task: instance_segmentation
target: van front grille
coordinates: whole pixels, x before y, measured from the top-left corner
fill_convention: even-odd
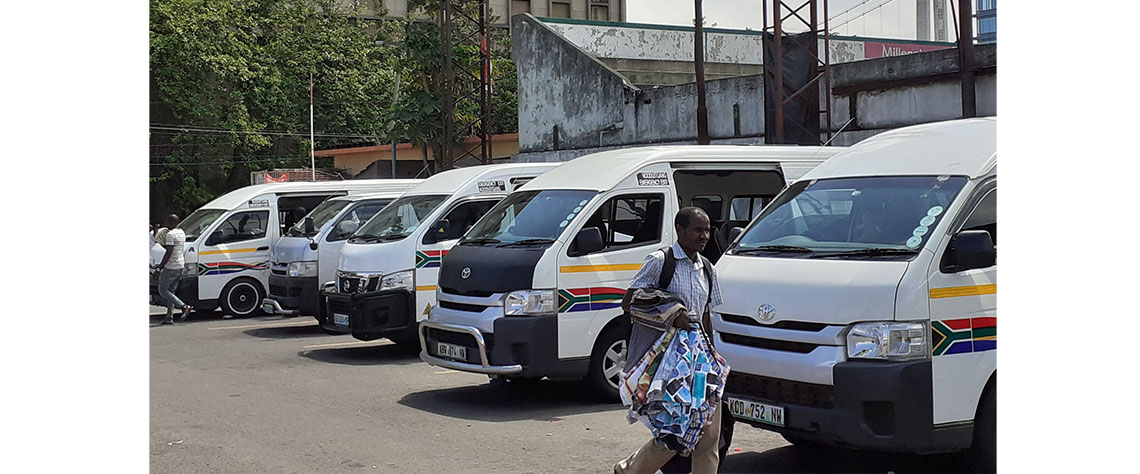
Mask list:
[[[817,344],[805,343],[753,337],[721,332],[720,333],[722,340],[727,343],[747,346],[765,349],[806,354],[811,352],[820,346]]]
[[[830,385],[815,384],[754,375],[733,371],[728,376],[725,388],[726,396],[737,395],[785,405],[794,405],[825,409],[834,409],[835,402],[834,387]]]

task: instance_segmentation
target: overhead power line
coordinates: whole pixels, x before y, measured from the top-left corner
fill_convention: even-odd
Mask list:
[[[892,2],[895,0],[886,0],[874,7],[869,9],[866,11],[850,18],[839,24],[831,26],[831,28],[839,28],[849,23],[854,20],[862,17],[872,12],[881,8],[887,4]]]

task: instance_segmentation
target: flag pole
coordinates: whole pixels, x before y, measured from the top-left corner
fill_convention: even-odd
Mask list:
[[[316,181],[315,168],[315,135],[314,128],[313,83],[313,76],[311,72],[310,77],[310,147],[311,169],[311,181]]]

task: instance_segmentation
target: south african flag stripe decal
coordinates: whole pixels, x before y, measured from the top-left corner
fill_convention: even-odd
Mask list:
[[[213,263],[198,263],[198,272],[199,276],[232,274],[248,270],[264,270],[268,268],[268,262],[261,262],[253,264],[248,264],[237,262],[217,262]]]
[[[970,318],[936,321],[932,322],[933,355],[935,356],[987,351],[996,349],[996,318],[988,317],[986,318]]]
[[[593,288],[562,289],[558,290],[558,312],[594,311],[621,307],[621,301],[625,294],[625,289],[610,287],[597,287]]]
[[[437,250],[435,251],[416,251],[415,256],[415,268],[435,268],[440,267],[442,258],[450,251],[446,250]]]

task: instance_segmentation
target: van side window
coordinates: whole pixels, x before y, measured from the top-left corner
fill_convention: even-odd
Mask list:
[[[459,239],[461,237],[499,201],[497,200],[476,200],[462,203],[452,209],[442,218],[448,220],[448,232],[436,241]]]
[[[618,196],[610,199],[601,205],[587,221],[584,227],[595,227],[601,231],[605,247],[603,251],[649,243],[660,242],[662,223],[662,211],[664,198],[663,194],[639,194]]]
[[[248,211],[233,214],[220,224],[218,228],[211,234],[210,239],[214,244],[237,242],[256,239],[265,237],[269,219],[269,211]]]
[[[996,238],[996,196],[997,192],[996,189],[986,194],[971,213],[964,223],[961,230],[984,230],[990,233],[991,237],[996,248],[997,243]]]
[[[366,202],[357,206],[349,211],[336,222],[327,239],[330,242],[344,240],[350,237],[358,229],[374,215],[386,206],[391,201],[382,201],[380,202]]]
[[[722,205],[723,199],[717,195],[704,195],[702,196],[694,196],[691,202],[691,206],[700,208],[706,212],[710,219],[710,222],[718,222],[722,220]]]

